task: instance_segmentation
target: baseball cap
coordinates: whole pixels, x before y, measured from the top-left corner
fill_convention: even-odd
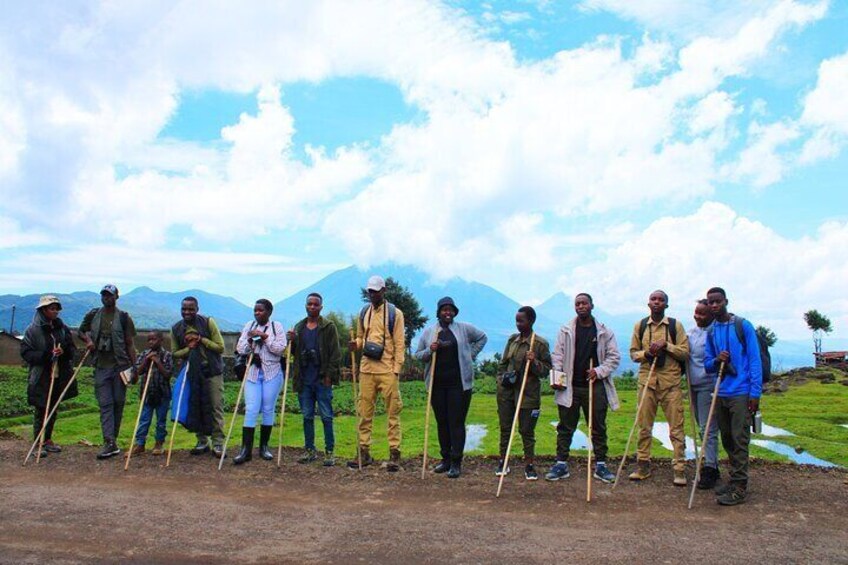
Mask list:
[[[112,284],[107,284],[102,288],[100,292],[101,294],[105,292],[114,295],[117,299],[119,296],[119,292],[116,286]]]
[[[383,278],[377,275],[372,275],[368,280],[366,289],[368,290],[379,291],[386,288],[385,282]]]

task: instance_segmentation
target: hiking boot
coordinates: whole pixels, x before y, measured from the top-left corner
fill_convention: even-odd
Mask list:
[[[400,468],[400,461],[401,455],[399,449],[390,449],[390,458],[387,464],[387,472],[397,472]]]
[[[501,460],[498,465],[495,475],[498,476],[507,475],[510,473],[510,469],[507,465],[505,468],[505,461]]]
[[[538,475],[534,467],[535,466],[531,464],[525,466],[524,475],[525,473],[525,479],[529,481],[538,481]]]
[[[673,475],[673,482],[674,486],[680,486],[685,487],[688,483],[685,471],[681,470],[674,470]]]
[[[437,474],[447,473],[451,467],[450,463],[444,459],[434,467],[433,472]]]
[[[448,471],[446,475],[448,478],[453,479],[460,477],[461,473],[461,460],[452,462]]]
[[[317,460],[317,454],[316,450],[311,448],[307,448],[304,453],[297,461],[302,464],[307,464],[313,462]]]
[[[706,490],[713,489],[716,485],[717,481],[719,478],[719,472],[717,468],[711,467],[703,467],[697,485],[697,489],[702,490]]]
[[[330,467],[335,466],[335,459],[333,451],[327,450],[329,451],[325,451],[323,463],[322,465],[325,467]]]
[[[52,440],[49,439],[44,442],[43,449],[48,452],[53,453],[60,453],[62,450],[62,448],[54,443]]]
[[[630,480],[639,481],[647,479],[651,476],[651,466],[649,461],[638,461],[635,469],[628,477]]]
[[[373,464],[374,461],[370,454],[369,448],[362,447],[360,450],[360,454],[359,458],[360,459],[355,458],[347,462],[348,468],[353,469],[359,469],[359,459],[361,460],[361,465],[363,468]]]
[[[217,458],[221,458],[222,454],[226,458],[224,454],[224,446],[221,444],[216,444],[212,446],[212,451],[213,455]]]
[[[159,456],[163,454],[164,448],[164,441],[156,441],[153,449],[151,453],[155,456]]]
[[[559,461],[554,464],[549,471],[545,476],[545,480],[550,481],[556,481],[561,479],[565,479],[570,477],[570,473],[568,463],[563,461]]]
[[[719,505],[730,506],[741,504],[745,502],[747,498],[747,490],[735,485],[730,485],[723,494],[717,496],[716,500]]]
[[[132,448],[130,450],[126,455],[127,457],[132,456],[130,455],[135,456],[145,452],[145,445],[133,444]]]
[[[198,441],[195,447],[189,451],[191,455],[198,455],[206,453],[210,451],[210,446],[208,441]]]
[[[615,475],[607,467],[605,462],[597,462],[593,476],[593,477],[605,483],[609,484],[615,482]]]
[[[108,440],[103,446],[101,450],[96,457],[101,460],[106,459],[112,457],[121,453],[120,449],[117,445],[114,440]]]

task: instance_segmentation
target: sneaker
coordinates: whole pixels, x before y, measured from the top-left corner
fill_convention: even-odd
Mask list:
[[[525,473],[525,479],[529,481],[534,481],[538,480],[538,475],[533,465],[528,463],[525,467],[524,475]]]
[[[333,451],[325,451],[323,463],[322,465],[325,467],[330,467],[335,466],[335,459]]]
[[[434,467],[433,472],[439,474],[446,473],[451,467],[450,463],[446,460],[443,459]]]
[[[213,453],[216,458],[220,458],[224,453],[224,449],[222,444],[215,444],[212,448]]]
[[[561,479],[565,479],[570,477],[570,473],[569,468],[567,462],[557,462],[549,471],[545,476],[545,480],[550,481],[556,481]]]
[[[297,459],[298,463],[305,464],[313,462],[318,458],[316,450],[308,448],[302,456]]]
[[[717,503],[724,506],[731,506],[741,504],[745,502],[747,498],[747,491],[741,487],[735,486],[729,486],[723,494],[717,496]]]
[[[159,456],[163,454],[164,448],[164,442],[162,441],[156,441],[153,449],[151,453],[155,456]]]
[[[673,482],[674,486],[681,486],[683,487],[687,486],[688,482],[687,478],[683,470],[675,470],[673,473]]]
[[[628,477],[630,480],[639,481],[647,479],[651,476],[651,467],[649,461],[638,461],[636,467],[636,468]]]
[[[593,477],[605,483],[609,484],[615,482],[615,474],[609,470],[604,462],[597,462],[593,476]]]
[[[106,459],[112,457],[121,453],[121,450],[113,440],[111,440],[106,442],[103,446],[101,450],[97,455],[97,459]]]
[[[717,481],[719,478],[719,472],[717,468],[711,467],[703,467],[701,471],[699,480],[697,484],[697,489],[702,490],[706,490],[713,489],[716,485]]]
[[[127,452],[126,456],[128,457],[131,455],[133,456],[138,455],[144,452],[145,450],[145,445],[133,444],[132,448]]]
[[[196,445],[190,452],[191,455],[198,455],[206,453],[210,451],[210,446],[208,441],[198,441]]]
[[[447,478],[454,479],[460,477],[461,473],[461,462],[456,461],[451,464],[449,469],[446,474]]]
[[[43,449],[46,451],[52,453],[60,453],[62,450],[62,448],[54,443],[52,440],[47,440],[44,442]]]
[[[388,472],[397,472],[400,468],[400,451],[396,449],[390,449],[390,458],[386,468]]]
[[[495,475],[498,476],[507,475],[510,473],[510,469],[508,466],[504,468],[505,462],[504,460],[501,460],[498,465]]]
[[[369,449],[365,448],[361,448],[360,451],[361,466],[364,468],[374,463],[374,461],[370,453]],[[355,458],[347,462],[348,468],[353,469],[359,469],[359,459]]]

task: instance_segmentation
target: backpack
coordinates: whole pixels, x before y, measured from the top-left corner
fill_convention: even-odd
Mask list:
[[[388,308],[388,326],[389,334],[393,334],[394,330],[396,315],[396,306],[386,301]],[[361,309],[359,317],[360,323],[364,329],[366,324],[364,322],[366,313],[371,306],[367,305]]]
[[[762,335],[755,331],[757,338],[757,343],[760,356],[762,371],[762,384],[768,383],[771,379],[771,358],[767,343]],[[744,317],[734,315],[734,326],[736,335],[738,340],[742,346],[744,355],[747,355],[747,344],[743,326]],[[713,339],[714,326],[710,326],[709,337]]]
[[[668,317],[669,329],[668,333],[672,344],[676,345],[677,331],[676,322],[676,318]],[[650,317],[646,317],[641,320],[640,324],[639,337],[641,341],[647,328]],[[675,360],[680,366],[682,371],[686,372],[686,364],[675,359]]]

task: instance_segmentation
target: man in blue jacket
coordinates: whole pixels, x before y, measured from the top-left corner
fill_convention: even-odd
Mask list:
[[[707,301],[715,320],[707,338],[704,366],[707,372],[721,372],[721,381],[715,410],[723,446],[728,454],[731,468],[729,482],[716,490],[717,502],[722,505],[735,505],[745,502],[747,497],[748,467],[751,416],[758,410],[762,387],[762,368],[756,333],[751,323],[728,312],[727,308],[729,303],[725,292],[722,288],[714,287],[707,292]]]

